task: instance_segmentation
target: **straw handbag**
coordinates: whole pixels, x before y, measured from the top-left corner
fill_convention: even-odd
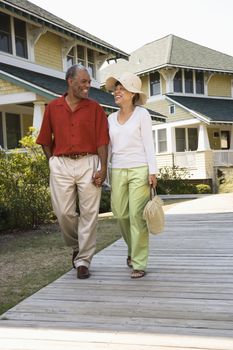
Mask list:
[[[164,212],[162,206],[163,206],[163,202],[159,197],[156,192],[156,190],[151,187],[150,199],[146,205],[143,212],[143,219],[146,220],[147,225],[148,229],[151,234],[157,234],[163,232],[164,228]]]

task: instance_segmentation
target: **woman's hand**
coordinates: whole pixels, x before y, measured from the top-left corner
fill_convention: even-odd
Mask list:
[[[155,174],[150,174],[149,177],[149,182],[150,186],[153,186],[151,187],[156,188],[157,184],[157,179]]]

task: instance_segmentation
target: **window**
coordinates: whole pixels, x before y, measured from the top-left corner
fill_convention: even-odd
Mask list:
[[[185,71],[185,93],[193,93],[193,71]]]
[[[193,151],[197,150],[198,146],[198,137],[197,128],[188,128],[188,149],[189,151]]]
[[[84,66],[85,66],[85,57],[84,48],[83,46],[79,46],[78,44],[77,49],[77,61],[76,63],[80,64]]]
[[[14,18],[14,22],[15,38],[16,51],[16,55],[24,58],[28,58],[27,43],[26,27],[26,23],[18,19]]]
[[[67,56],[67,69],[72,66],[75,62],[74,57],[74,48],[72,48],[69,52]]]
[[[12,54],[12,48],[11,31],[11,27],[10,16],[3,13],[0,13],[0,50],[4,52],[6,52]]]
[[[169,108],[169,114],[175,114],[175,105],[170,105]]]
[[[227,130],[223,131],[221,131],[221,149],[229,149],[230,147],[230,132]]]
[[[196,72],[192,70],[186,70],[182,69],[177,72],[174,78],[173,83],[174,92],[179,93],[189,93],[204,94],[204,73],[202,72]]]
[[[176,145],[176,152],[184,152],[186,150],[185,133],[185,128],[177,128],[175,129]]]
[[[196,72],[195,76],[196,78],[196,93],[199,94],[204,94],[204,73],[202,72]]]
[[[182,72],[180,69],[176,74],[174,78],[174,92],[178,92],[179,93],[183,92],[182,81]]]
[[[15,18],[12,18],[8,15],[0,13],[0,51],[6,52],[10,54],[13,54],[20,57],[28,58],[27,41],[26,22],[20,20]],[[14,39],[15,46],[12,45]],[[12,28],[11,24],[13,20],[13,26]]]
[[[159,129],[158,132],[158,151],[159,153],[166,152],[167,152],[167,144],[166,129]]]
[[[160,74],[157,72],[155,72],[150,74],[150,95],[152,96],[160,94]]]
[[[86,47],[79,45],[77,45],[72,48],[69,52],[66,58],[67,65],[67,69],[74,64],[80,64],[83,66],[88,68],[91,76],[95,78],[96,76],[95,54],[94,50],[88,49]]]
[[[198,135],[197,128],[177,128],[175,129],[176,145],[176,152],[193,151],[197,150],[198,144]]]
[[[19,141],[21,138],[20,118],[21,117],[17,114],[6,113],[6,128],[7,144],[7,148],[10,149],[16,148],[19,147]]]

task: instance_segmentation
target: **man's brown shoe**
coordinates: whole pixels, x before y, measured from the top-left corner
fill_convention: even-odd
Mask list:
[[[89,270],[86,266],[79,266],[77,269],[77,278],[82,279],[90,278],[89,277],[90,275]]]
[[[80,251],[77,250],[73,251],[72,260],[72,265],[74,269],[75,267],[74,261],[79,252]]]

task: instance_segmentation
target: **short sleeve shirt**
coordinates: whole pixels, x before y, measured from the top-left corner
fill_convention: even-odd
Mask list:
[[[36,142],[42,145],[51,147],[53,151],[53,155],[57,156],[67,154],[72,154],[86,152],[96,154],[99,146],[108,145],[109,141],[108,124],[106,115],[103,109],[96,101],[89,99],[85,99],[81,100],[75,111],[72,111],[66,102],[65,95],[50,102],[46,108],[41,128]]]

